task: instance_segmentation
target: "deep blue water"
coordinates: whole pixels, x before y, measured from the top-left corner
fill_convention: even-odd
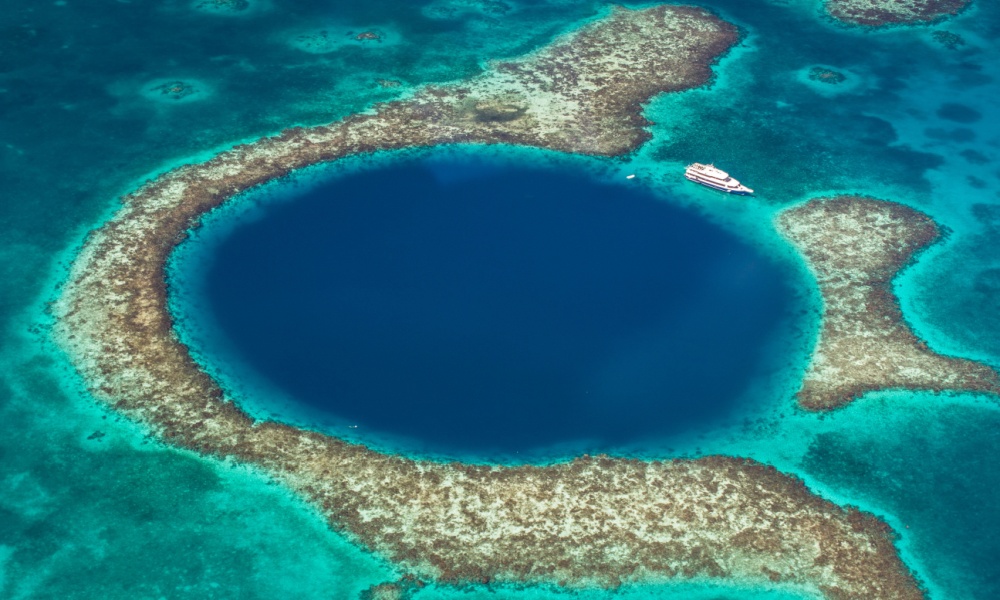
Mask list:
[[[203,281],[193,284],[206,295],[203,302],[230,343],[230,353],[210,360],[240,360],[306,406],[375,431],[422,441],[426,447],[449,452],[517,452],[582,440],[603,448],[700,427],[726,416],[751,379],[770,365],[764,348],[797,306],[786,272],[755,248],[697,214],[627,187],[602,183],[578,169],[491,168],[459,160],[404,163],[329,181],[293,199],[266,207],[264,213],[211,244]]]

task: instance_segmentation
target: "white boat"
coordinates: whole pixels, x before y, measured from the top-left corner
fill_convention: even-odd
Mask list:
[[[753,190],[743,185],[724,171],[720,170],[711,164],[706,165],[698,163],[693,163],[686,168],[685,177],[690,180],[710,188],[733,194],[744,195],[748,195],[753,194]]]

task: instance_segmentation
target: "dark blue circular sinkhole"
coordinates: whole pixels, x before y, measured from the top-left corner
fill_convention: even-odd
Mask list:
[[[698,215],[626,187],[599,182],[578,169],[489,168],[464,162],[412,161],[329,181],[290,202],[267,205],[262,219],[238,226],[216,245],[200,286],[208,311],[240,361],[302,404],[305,413],[331,415],[359,426],[358,432],[408,438],[441,453],[510,453],[568,444],[607,448],[688,430],[727,415],[750,381],[768,365],[764,352],[794,304],[788,273],[747,244]]]

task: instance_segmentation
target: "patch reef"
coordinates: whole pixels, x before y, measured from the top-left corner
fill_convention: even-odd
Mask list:
[[[931,23],[957,14],[966,8],[971,0],[826,0],[826,11],[834,18],[847,23],[865,26],[881,26]]]
[[[915,254],[939,238],[939,229],[928,216],[900,204],[857,197],[840,197],[831,199],[817,199],[783,212],[777,219],[778,228],[805,256],[819,284],[824,304],[822,327],[799,397],[801,406],[815,410],[828,410],[845,404],[869,391],[891,389],[1000,393],[1000,377],[993,369],[973,361],[942,356],[929,349],[906,325],[891,286],[892,279],[913,259]]]
[[[622,583],[688,578],[774,583],[818,591],[833,599],[916,599],[923,594],[893,548],[894,533],[873,516],[837,506],[810,493],[800,481],[753,461],[724,457],[654,462],[588,456],[552,466],[497,467],[417,461],[379,453],[335,438],[272,422],[255,422],[230,401],[176,338],[167,308],[163,268],[169,254],[205,212],[245,190],[299,168],[361,152],[459,142],[523,144],[570,152],[611,155],[630,151],[646,139],[640,105],[655,94],[705,84],[713,61],[737,40],[737,29],[699,8],[661,6],[640,10],[620,9],[524,59],[494,63],[485,74],[465,83],[423,89],[408,100],[384,105],[329,126],[294,130],[225,152],[205,163],[177,168],[128,195],[116,216],[89,237],[55,306],[56,334],[98,398],[148,427],[164,440],[199,452],[255,464],[316,504],[336,530],[399,563],[418,577],[454,582],[541,582],[572,586],[616,586]]]

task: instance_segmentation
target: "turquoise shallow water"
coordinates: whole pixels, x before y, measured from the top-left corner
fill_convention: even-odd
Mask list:
[[[501,13],[386,1],[347,5],[269,0],[240,15],[210,14],[187,2],[37,3],[12,0],[0,17],[0,169],[2,175],[0,284],[0,415],[6,425],[0,443],[0,596],[15,598],[351,598],[372,584],[398,578],[392,567],[332,534],[308,508],[251,472],[163,447],[93,403],[46,335],[46,307],[86,231],[110,214],[115,196],[171,165],[292,124],[324,122],[405,93],[409,85],[468,76],[485,60],[527,51],[602,10],[601,2],[522,2]],[[670,202],[690,206],[778,257],[795,260],[767,226],[776,209],[807,196],[842,190],[898,199],[926,211],[950,230],[946,240],[897,281],[907,319],[934,347],[1000,364],[996,235],[1000,198],[1000,49],[1000,8],[984,2],[958,18],[933,27],[860,32],[825,22],[814,2],[732,1],[708,3],[746,30],[744,44],[722,63],[715,87],[656,99],[648,109],[654,140],[627,159],[591,163],[610,179],[636,172],[636,185],[659,189]],[[823,418],[799,412],[790,401],[795,382],[778,378],[768,407],[734,426],[664,446],[624,448],[622,454],[653,456],[723,452],[758,458],[802,477],[817,493],[879,513],[902,533],[902,553],[938,599],[1000,597],[999,545],[989,533],[1000,527],[995,465],[1000,417],[992,400],[899,393],[877,395]],[[676,178],[676,169],[691,160],[716,161],[760,191],[759,199],[747,203],[689,187]],[[622,597],[772,598],[777,591],[714,588],[628,590]],[[422,591],[435,598],[563,598],[582,594],[550,590],[471,589]],[[318,30],[337,38],[371,28],[384,34],[385,45],[323,43]],[[816,64],[846,73],[841,88],[810,81],[804,74]],[[931,36],[932,30],[959,33],[966,43],[950,51]],[[380,87],[378,79],[399,80],[399,87]]]

